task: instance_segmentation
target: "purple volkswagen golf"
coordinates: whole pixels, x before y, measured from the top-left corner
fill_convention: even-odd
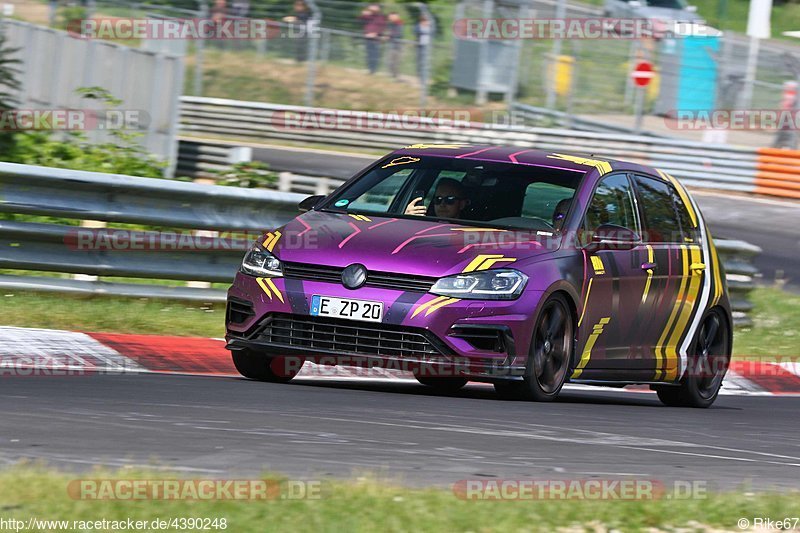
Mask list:
[[[228,295],[226,339],[237,369],[249,379],[289,382],[307,360],[322,364],[370,365],[411,370],[421,383],[442,390],[456,390],[472,380],[492,383],[500,397],[552,401],[566,382],[599,385],[649,384],[666,405],[708,407],[717,397],[732,349],[732,319],[722,267],[702,215],[685,189],[671,175],[639,164],[511,147],[418,144],[393,152],[346,182],[327,197],[313,196],[300,203],[301,216],[265,235],[246,255]]]

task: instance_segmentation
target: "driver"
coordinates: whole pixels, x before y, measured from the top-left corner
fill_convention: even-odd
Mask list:
[[[450,178],[443,178],[438,183],[433,199],[433,203],[435,216],[445,218],[452,218],[456,219],[461,217],[464,210],[470,203],[463,185],[457,180]],[[417,197],[411,201],[405,210],[404,214],[409,215],[424,216],[427,211],[427,207],[422,203],[423,197]]]

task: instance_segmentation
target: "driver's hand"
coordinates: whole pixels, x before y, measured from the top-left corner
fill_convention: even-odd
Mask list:
[[[419,203],[423,201],[423,197],[418,197],[411,202],[407,207],[404,214],[408,215],[421,216],[425,215],[427,209],[426,205]]]

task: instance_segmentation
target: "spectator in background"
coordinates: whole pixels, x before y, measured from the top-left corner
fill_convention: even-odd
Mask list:
[[[359,18],[362,22],[367,54],[367,68],[372,75],[377,72],[380,60],[381,48],[381,43],[386,27],[386,19],[379,4],[372,4],[363,10]]]
[[[211,9],[212,20],[217,24],[220,24],[227,15],[227,7],[226,0],[215,0]]]
[[[392,77],[396,79],[399,75],[400,61],[402,53],[403,21],[397,12],[390,12],[387,18],[387,38],[389,42],[389,69]]]
[[[298,63],[306,61],[307,52],[307,39],[308,23],[311,17],[311,11],[303,0],[296,0],[293,5],[293,14],[283,18],[283,21],[292,24],[292,30],[290,35],[295,41],[295,58]]]
[[[250,0],[233,0],[232,5],[232,16],[237,17],[244,18],[248,16],[250,7]]]
[[[432,24],[428,17],[425,13],[421,13],[418,21],[414,29],[415,37],[417,45],[417,73],[420,80],[427,77],[426,71],[429,51],[432,43]]]

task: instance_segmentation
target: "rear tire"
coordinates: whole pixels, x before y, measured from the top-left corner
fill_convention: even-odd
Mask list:
[[[574,319],[565,297],[560,294],[554,294],[544,303],[536,319],[524,379],[519,381],[496,382],[494,386],[496,393],[503,399],[520,399],[547,402],[555,400],[562,388],[569,373],[574,347]]]
[[[304,363],[304,358],[292,356],[266,357],[268,356],[249,350],[240,350],[231,352],[234,365],[239,373],[243,376],[253,380],[277,383],[288,383],[298,374]]]
[[[680,407],[706,408],[712,405],[717,397],[730,361],[730,354],[728,322],[719,309],[712,309],[704,317],[692,343],[688,359],[688,366],[679,386],[658,386],[654,387],[660,400],[667,406]]]
[[[414,375],[418,382],[424,385],[440,392],[454,392],[459,390],[467,384],[468,380],[467,378],[452,377],[440,377],[422,376]]]

